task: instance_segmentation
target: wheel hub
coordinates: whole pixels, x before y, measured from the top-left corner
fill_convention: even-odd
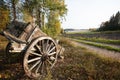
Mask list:
[[[41,58],[41,61],[46,61],[48,57],[48,55],[47,54],[43,54]]]

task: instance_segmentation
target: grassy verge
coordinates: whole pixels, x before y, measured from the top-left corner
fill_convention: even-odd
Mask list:
[[[67,32],[67,34],[87,34],[85,35],[90,34],[99,34],[103,33],[108,34],[116,33],[120,33],[120,30],[116,31],[100,31],[102,32],[94,31],[88,31],[90,30],[83,32]]]
[[[72,37],[74,38],[82,40],[86,40],[89,41],[102,43],[111,44],[120,45],[120,40],[115,40],[109,39],[99,38],[93,37],[95,38],[90,38],[78,37]]]
[[[111,47],[113,46],[104,45],[97,43],[86,42],[81,40],[76,40],[76,41],[86,44],[98,47],[103,48],[108,50],[120,52],[120,49],[119,48]]]
[[[65,56],[64,62],[60,62],[56,64],[58,65],[54,68],[53,75],[53,79],[58,80],[116,80],[120,79],[120,63],[111,59],[108,59],[104,57],[100,57],[99,55],[95,55],[94,52],[88,51],[87,49],[79,47],[74,47],[69,45],[63,44],[64,48],[65,46],[64,58]]]

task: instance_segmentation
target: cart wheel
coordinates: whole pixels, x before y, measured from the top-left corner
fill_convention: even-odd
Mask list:
[[[57,60],[57,48],[56,44],[52,38],[48,37],[40,37],[36,39],[32,42],[31,43],[28,47],[25,53],[23,64],[23,65],[25,72],[29,77],[34,78],[39,78],[46,75],[47,74],[47,70],[52,69]]]
[[[9,42],[6,47],[5,58],[5,62],[10,63],[11,62],[10,57],[11,59],[11,51],[10,53],[11,47],[11,43]]]

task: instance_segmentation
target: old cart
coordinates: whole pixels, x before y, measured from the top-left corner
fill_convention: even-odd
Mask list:
[[[32,78],[37,78],[41,76],[46,75],[47,71],[47,69],[49,69],[53,68],[54,64],[56,63],[58,54],[58,50],[56,42],[50,37],[46,35],[46,34],[42,32],[36,24],[32,23],[26,23],[15,21],[14,21],[10,23],[2,33],[9,41],[9,42],[6,48],[6,55],[8,55],[14,52],[24,52],[24,56],[23,63],[24,70],[27,75]]]

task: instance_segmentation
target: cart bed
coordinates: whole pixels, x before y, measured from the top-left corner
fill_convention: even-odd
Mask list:
[[[33,23],[26,23],[15,21],[11,22],[7,27],[6,25],[6,28],[3,32],[6,38],[10,40],[12,40],[19,43],[25,43],[29,42],[33,39],[40,36],[46,36],[46,34],[41,31],[38,26]]]

